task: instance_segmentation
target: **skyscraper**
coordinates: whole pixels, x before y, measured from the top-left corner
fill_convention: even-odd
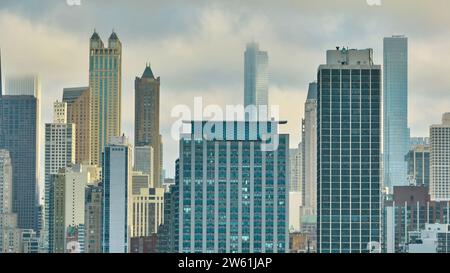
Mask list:
[[[419,186],[424,186],[429,188],[430,182],[430,144],[417,144],[410,148],[408,153],[405,158],[408,168],[408,179],[409,183]]]
[[[156,78],[155,77],[149,65],[147,65],[141,78],[136,77],[135,82],[135,147],[150,146],[153,148],[153,182],[156,187],[162,187],[162,146],[160,132],[160,77]]]
[[[113,137],[109,143],[104,149],[102,162],[103,178],[103,210],[102,243],[103,253],[127,253],[128,249],[130,234],[129,214],[131,205],[130,198],[131,193],[132,157],[132,153],[131,146],[125,136],[120,137]]]
[[[449,159],[450,151],[450,113],[444,113],[442,119],[442,124],[436,125],[432,125],[430,128],[430,144],[431,148],[430,153],[430,163],[431,167],[430,178],[430,192],[431,200],[436,201],[446,201],[450,200],[450,157]]]
[[[102,184],[100,183],[93,183],[86,187],[85,222],[85,253],[101,253],[102,251],[102,199],[103,201]]]
[[[192,121],[190,132],[181,136],[180,143],[180,155],[176,172],[176,185],[172,188],[177,202],[173,204],[175,221],[174,236],[178,242],[176,252],[227,253],[286,253],[289,247],[288,222],[289,166],[289,135],[277,133],[279,122],[241,122],[225,121],[210,122]],[[264,140],[268,135],[271,140],[278,139],[278,145],[272,149],[266,149]],[[262,128],[266,127],[266,133]]]
[[[407,166],[405,160],[405,156],[409,151],[408,106],[408,39],[403,36],[395,36],[384,38],[384,98],[383,96],[384,105],[384,185],[392,190],[392,186],[403,186],[408,185],[407,176]]]
[[[90,164],[90,140],[91,136],[90,131],[90,92],[88,87],[80,87],[78,88],[64,88],[63,93],[63,102],[67,103],[67,123],[75,124],[76,128],[75,137],[76,141],[75,150],[75,164]]]
[[[30,77],[25,77],[7,78],[6,83],[7,88],[0,98],[0,149],[5,149],[10,152],[11,162],[13,170],[13,212],[17,214],[18,227],[20,228],[37,230],[38,224],[38,206],[39,151],[39,147],[40,93],[40,87],[38,78],[34,76]]]
[[[290,181],[289,186],[289,232],[300,231],[300,210],[302,203],[302,180],[303,176],[302,174],[303,166],[302,161],[303,157],[302,150],[302,143],[300,143],[297,149],[289,149],[289,162],[290,166],[289,171],[290,171],[289,180]]]
[[[4,95],[3,94],[3,81],[2,66],[2,61],[1,48],[0,50],[0,96]]]
[[[7,226],[6,219],[6,215],[12,213],[12,172],[11,159],[8,150],[0,150],[0,253],[4,252],[3,248],[4,244],[3,245],[4,232]]]
[[[54,194],[55,187],[56,177],[51,177],[58,175],[62,169],[75,163],[75,125],[66,123],[66,114],[67,104],[64,102],[54,102],[54,123],[49,123],[45,124],[45,223],[45,227],[48,233],[49,252],[53,252],[53,246],[55,246],[54,238],[55,234],[53,229],[55,220],[54,215],[54,209],[56,205],[54,202]],[[64,187],[64,180],[60,186]]]
[[[307,99],[305,103],[305,111],[302,132],[303,167],[303,173],[302,200],[302,215],[315,217],[317,214],[317,83],[315,82],[309,84]]]
[[[150,146],[136,146],[134,149],[134,165],[133,170],[137,172],[142,172],[143,174],[147,174],[149,177],[150,187],[155,187],[154,176],[153,177],[154,165],[154,157],[153,148]]]
[[[90,98],[90,104],[91,110],[90,114],[91,138],[90,148],[92,165],[101,166],[101,155],[104,148],[112,137],[121,135],[121,112],[122,80],[121,76],[122,68],[122,45],[115,32],[112,33],[108,41],[108,47],[105,47],[101,39],[95,31],[90,40],[89,78]]]
[[[244,56],[244,106],[246,107],[250,105],[266,107],[269,107],[268,96],[268,53],[265,51],[260,51],[258,43],[253,42],[248,44]],[[247,117],[253,119],[257,118],[263,119],[267,119],[268,116],[262,117],[255,113]]]
[[[318,134],[317,138],[318,156],[318,186],[317,190],[318,210],[317,237],[318,251],[324,253],[345,253],[378,252],[381,248],[381,170],[380,166],[381,124],[381,66],[373,64],[373,49],[360,50],[343,48],[327,51],[327,64],[318,66]]]
[[[301,148],[302,144],[300,142],[299,148],[294,149],[290,149],[289,153],[290,173],[290,178],[289,176],[290,182],[290,192],[301,192],[302,190],[302,157],[303,157]]]
[[[67,252],[68,246],[75,246],[76,251],[84,252],[86,243],[85,240],[85,199],[86,187],[92,183],[90,169],[86,166],[77,164],[69,167],[61,168],[58,174],[52,175],[54,184],[52,208],[55,214],[54,216],[53,229],[55,235],[54,246],[54,252],[61,253]]]

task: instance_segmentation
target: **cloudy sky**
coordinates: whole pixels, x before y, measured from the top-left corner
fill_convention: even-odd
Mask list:
[[[164,163],[168,176],[173,176],[174,162],[178,154],[176,142],[170,136],[170,129],[176,119],[170,116],[171,109],[178,104],[192,105],[194,97],[202,96],[206,104],[241,104],[243,100],[243,53],[247,42],[254,40],[259,42],[261,48],[269,52],[270,74],[270,103],[280,106],[281,118],[289,121],[283,130],[291,134],[291,147],[296,146],[299,141],[300,125],[308,83],[314,80],[318,65],[325,62],[325,51],[339,45],[354,48],[373,48],[376,62],[382,64],[382,39],[387,36],[403,34],[409,37],[409,122],[412,136],[427,136],[429,124],[440,122],[441,113],[450,110],[450,0],[381,0],[381,6],[369,6],[366,0],[293,0],[289,1],[245,0],[204,1],[200,0],[165,1],[137,0],[81,0],[81,6],[69,6],[65,0],[0,0],[0,46],[3,50],[3,74],[38,73],[42,79],[43,97],[43,122],[51,122],[52,102],[62,98],[63,87],[86,86],[88,82],[88,41],[95,28],[105,42],[112,30],[116,31],[123,44],[123,109],[132,109],[134,102],[134,78],[142,74],[146,62],[150,62],[154,73],[161,78],[161,127],[164,143]],[[123,111],[123,131],[133,140],[134,111]]]

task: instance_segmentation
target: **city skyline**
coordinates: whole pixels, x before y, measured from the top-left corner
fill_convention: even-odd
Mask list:
[[[161,87],[161,109],[168,109],[179,103],[193,105],[193,96],[204,96],[206,103],[241,104],[244,86],[243,71],[243,54],[246,43],[255,39],[270,56],[269,75],[269,93],[271,104],[280,104],[281,118],[289,121],[285,129],[291,136],[291,147],[295,147],[300,139],[299,129],[304,105],[295,102],[305,100],[309,83],[314,77],[316,64],[323,62],[322,51],[337,46],[348,45],[353,48],[374,48],[376,63],[382,63],[382,38],[397,34],[406,34],[410,43],[410,106],[409,117],[412,136],[428,136],[428,125],[438,122],[444,109],[450,82],[444,75],[430,73],[436,70],[450,70],[449,62],[442,62],[442,58],[433,58],[435,52],[443,51],[450,42],[444,35],[449,31],[440,25],[448,19],[437,16],[431,21],[429,14],[442,14],[442,10],[433,5],[424,7],[425,3],[414,3],[406,16],[400,8],[410,2],[383,3],[382,7],[370,7],[363,1],[354,0],[338,5],[325,1],[321,4],[303,0],[299,5],[281,2],[279,8],[264,0],[257,8],[247,3],[237,4],[233,1],[226,3],[195,4],[183,12],[172,2],[158,3],[155,8],[160,16],[155,16],[151,22],[137,26],[124,19],[116,22],[109,15],[109,11],[101,10],[101,4],[85,2],[79,7],[69,7],[62,0],[60,5],[49,1],[23,4],[18,1],[3,1],[0,5],[1,20],[7,20],[17,26],[13,34],[1,24],[0,36],[10,38],[2,42],[2,71],[7,75],[23,72],[23,64],[27,63],[27,70],[40,72],[43,88],[42,123],[51,121],[51,104],[58,99],[63,88],[75,86],[87,86],[88,50],[86,42],[96,27],[101,36],[108,35],[113,27],[119,34],[124,46],[123,55],[123,105],[133,105],[133,79],[141,74],[144,63],[150,61],[155,74],[161,75],[164,80]],[[177,151],[176,141],[170,138],[170,126],[174,120],[168,112],[161,112],[161,132],[165,141],[164,150],[164,165],[168,176],[173,177],[174,164]],[[123,132],[134,142],[134,113],[123,112]],[[124,15],[129,7],[115,1],[110,10],[124,9]],[[138,11],[134,19],[143,23],[146,17]],[[352,21],[345,17],[356,9],[360,15],[352,16]],[[343,13],[331,22],[336,8]],[[164,24],[164,15],[170,15],[171,24]],[[159,24],[160,28],[143,28],[150,24]],[[37,45],[24,51],[24,46],[31,43]],[[45,20],[32,12],[46,15]],[[450,6],[446,1],[440,1],[443,6]],[[289,101],[282,99],[287,96],[292,97]],[[88,18],[80,23],[79,17]],[[312,18],[311,10],[318,14]],[[280,18],[282,10],[286,19]],[[423,107],[424,103],[435,107]],[[284,22],[293,22],[290,27]],[[380,16],[387,20],[379,21]],[[94,16],[92,10],[100,15]],[[193,24],[184,24],[190,20]],[[270,20],[272,15],[276,20]]]
[[[131,10],[131,6],[112,0],[110,9],[93,2],[61,3],[36,0],[29,5],[5,0],[0,6],[0,37],[5,37],[0,51],[0,148],[0,252],[39,253],[162,253],[431,253],[448,252],[450,248],[450,79],[450,58],[443,54],[450,43],[442,34],[450,33],[441,26],[448,20],[429,17],[429,12],[441,12],[433,6],[415,5],[406,15],[399,4],[351,0],[339,6],[331,1],[290,3],[282,0],[279,7],[265,0],[253,4],[228,1],[194,2],[182,12],[176,0],[164,3],[140,1],[139,9],[149,9],[147,13]],[[2,25],[4,18],[15,25],[13,33]],[[411,15],[424,24],[412,27]],[[114,10],[122,16],[112,16]]]

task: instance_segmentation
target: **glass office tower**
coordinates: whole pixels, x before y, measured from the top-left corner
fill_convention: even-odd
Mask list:
[[[39,150],[38,146],[39,140],[39,99],[32,95],[4,95],[0,97],[0,149],[5,149],[10,152],[12,168],[13,168],[13,212],[17,214],[19,228],[38,230],[38,209],[39,203],[38,198]]]
[[[381,247],[381,180],[380,157],[381,127],[381,66],[373,64],[372,49],[358,50],[339,49],[327,51],[327,64],[319,66],[318,73],[318,193],[318,231],[317,235],[318,251],[324,253],[355,253],[380,251]]]
[[[408,185],[407,176],[407,164],[405,161],[405,156],[409,150],[408,107],[408,41],[406,37],[402,36],[394,36],[392,37],[384,38],[384,95],[383,99],[384,105],[384,185],[392,190],[393,186],[404,186]]]
[[[268,107],[269,104],[268,99],[268,52],[259,50],[259,44],[254,42],[246,44],[248,45],[244,54],[244,106],[246,107],[251,105],[259,107]],[[259,113],[250,113],[246,116],[254,121],[258,118],[266,120],[267,116],[259,116]]]
[[[201,122],[191,122],[192,131],[180,139],[180,157],[177,165],[176,184],[171,191],[179,196],[174,204],[175,232],[179,232],[174,238],[178,241],[177,252],[192,253],[259,253],[288,252],[289,243],[287,211],[289,186],[288,170],[289,156],[289,136],[277,133],[278,122],[214,122],[211,129],[217,134],[213,138],[206,128],[212,124]],[[279,138],[277,149],[266,150],[261,131],[256,128],[258,124],[267,126],[271,139]]]

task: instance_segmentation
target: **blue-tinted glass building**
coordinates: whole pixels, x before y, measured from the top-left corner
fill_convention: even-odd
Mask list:
[[[407,164],[405,161],[405,157],[409,150],[408,108],[408,41],[406,37],[402,36],[395,36],[384,38],[384,95],[383,99],[384,105],[384,181],[384,185],[392,190],[393,186],[404,186],[408,185],[407,174]]]
[[[38,209],[39,205],[38,198],[38,158],[37,154],[38,146],[38,119],[39,115],[38,106],[38,100],[35,96],[27,95],[5,95],[0,97],[0,149],[5,149],[10,152],[13,177],[13,212],[18,214],[18,228],[38,230]]]
[[[124,137],[112,137],[110,142],[104,149],[102,156],[103,205],[102,212],[102,253],[127,253],[129,244],[130,233],[129,228],[129,215],[131,204],[128,197],[131,187],[132,162],[131,151],[131,145],[128,144],[128,140]]]
[[[318,251],[324,253],[355,253],[379,251],[381,247],[381,174],[380,161],[381,129],[381,66],[373,64],[373,56],[372,49],[360,50],[344,49],[327,51],[327,64],[318,66],[318,134],[318,173],[318,185],[317,194],[318,210],[317,237]],[[376,250],[369,250],[370,246],[375,246]]]
[[[176,248],[177,252],[194,253],[268,253],[288,251],[288,211],[289,173],[288,168],[289,136],[277,132],[278,122],[191,122],[191,133],[183,135],[180,141],[180,156],[177,166],[176,183],[172,190],[178,197],[174,204],[176,212],[173,214],[176,227],[174,239],[178,244]],[[262,140],[270,135],[269,142]],[[266,145],[270,142],[276,145]]]

